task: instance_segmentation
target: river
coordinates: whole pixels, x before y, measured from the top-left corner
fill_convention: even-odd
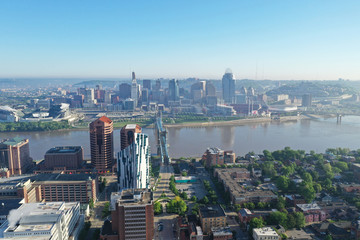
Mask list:
[[[336,118],[312,120],[302,120],[282,122],[275,122],[252,124],[237,126],[205,127],[194,127],[168,128],[168,140],[170,157],[200,157],[205,151],[207,147],[218,147],[224,150],[234,150],[237,155],[244,155],[251,151],[259,153],[266,149],[271,151],[282,149],[287,146],[293,149],[299,149],[307,151],[313,150],[317,152],[324,152],[327,148],[344,147],[352,149],[360,149],[360,116],[344,116],[341,124],[337,124]],[[90,158],[89,138],[89,134],[87,130],[62,130],[64,131],[44,132],[26,132],[0,133],[0,139],[16,137],[29,138],[30,142],[30,154],[35,159],[42,159],[46,151],[50,148],[56,146],[83,146],[85,158]],[[150,143],[152,152],[156,154],[156,145],[153,129],[143,129],[143,132],[150,136]],[[120,129],[114,130],[114,144],[115,152],[118,152],[120,148]]]

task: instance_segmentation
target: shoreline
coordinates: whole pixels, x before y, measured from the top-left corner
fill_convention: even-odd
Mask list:
[[[171,124],[164,124],[164,127],[168,128],[172,128],[193,127],[208,127],[229,126],[238,126],[252,124],[265,123],[274,122],[278,122],[295,121],[303,119],[310,119],[309,117],[301,116],[287,116],[285,117],[281,117],[279,120],[275,120],[270,117],[249,118],[245,119],[233,120],[229,121],[209,122],[198,122],[194,123],[188,122],[189,123]]]
[[[185,127],[183,128],[192,127],[210,127],[233,126],[239,126],[246,125],[263,123],[278,122],[282,122],[302,120],[304,119],[315,120],[323,118],[329,118],[336,117],[336,114],[321,115],[309,114],[304,115],[296,116],[288,116],[280,117],[280,119],[273,119],[270,117],[263,117],[249,118],[234,120],[226,121],[204,122],[190,122],[170,124],[164,124],[164,128],[180,128]],[[42,131],[40,132],[74,131],[83,131],[88,129],[88,125],[83,127],[77,127],[62,129],[46,131]],[[142,127],[149,129],[154,128],[154,124],[146,124],[148,125]],[[38,132],[40,131],[15,131],[20,133],[23,132]],[[13,133],[13,131],[8,131],[6,132],[0,132],[3,133],[9,133],[9,132]],[[114,129],[121,129],[121,127],[114,127]]]

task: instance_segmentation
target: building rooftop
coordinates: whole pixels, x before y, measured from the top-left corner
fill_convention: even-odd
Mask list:
[[[255,233],[259,236],[278,236],[278,235],[274,229],[270,227],[265,227],[261,228],[254,228],[253,231],[254,235]]]
[[[211,231],[213,235],[214,236],[218,237],[232,235],[232,231],[231,231],[230,227],[222,228],[217,227],[213,227],[212,229],[211,227]]]
[[[213,206],[209,206],[201,207],[200,209],[200,213],[203,219],[204,218],[208,218],[221,217],[225,217],[226,215],[223,209],[220,205],[211,205]]]
[[[10,139],[6,139],[1,143],[3,144],[13,146],[24,143],[25,141],[26,143],[26,139],[24,139],[19,137],[15,137]]]
[[[74,153],[78,152],[82,150],[82,147],[80,146],[59,146],[50,149],[45,153],[48,154],[65,154]]]
[[[222,150],[216,147],[212,147],[207,149],[208,150],[210,154],[216,154],[224,151],[222,151]]]
[[[112,120],[105,116],[103,116],[98,119],[99,120],[103,122],[110,123],[108,124],[112,123]]]
[[[4,233],[8,233],[15,232],[29,232],[40,231],[42,232],[51,230],[54,227],[56,227],[56,223],[60,221],[61,216],[68,211],[73,211],[74,207],[76,207],[80,204],[76,202],[64,203],[66,202],[49,202],[45,203],[30,203],[24,204],[15,210],[10,212],[10,214],[8,217],[8,226]]]
[[[319,210],[321,209],[317,203],[313,203],[311,204],[297,204],[296,206],[302,210],[304,212],[312,210]]]
[[[116,203],[120,205],[126,206],[129,205],[137,205],[152,204],[153,196],[152,192],[150,190],[146,189],[126,189],[119,192],[113,192],[111,196],[111,204],[110,206],[112,210],[115,210]]]
[[[91,180],[96,178],[96,175],[92,174],[62,174],[58,173],[60,174],[39,174],[32,177],[31,176],[31,180],[36,181],[82,181]]]

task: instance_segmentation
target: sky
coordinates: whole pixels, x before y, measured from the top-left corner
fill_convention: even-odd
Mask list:
[[[138,78],[185,78],[190,77],[220,79],[227,68],[231,69],[237,79],[310,80],[335,80],[340,78],[360,81],[360,0],[354,0],[210,0],[152,1],[68,0],[55,1],[43,0],[1,0],[0,5],[0,77],[10,78],[33,77],[130,78],[131,71],[135,71]]]

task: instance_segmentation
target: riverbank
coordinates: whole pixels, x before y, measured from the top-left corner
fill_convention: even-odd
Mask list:
[[[250,124],[265,123],[275,121],[279,122],[294,121],[302,119],[311,119],[308,117],[304,116],[300,115],[302,116],[285,116],[275,120],[270,117],[262,117],[250,118],[242,119],[227,121],[202,122],[190,122],[175,124],[165,124],[163,125],[167,128],[173,128],[192,127],[203,127],[230,126],[238,126]]]

